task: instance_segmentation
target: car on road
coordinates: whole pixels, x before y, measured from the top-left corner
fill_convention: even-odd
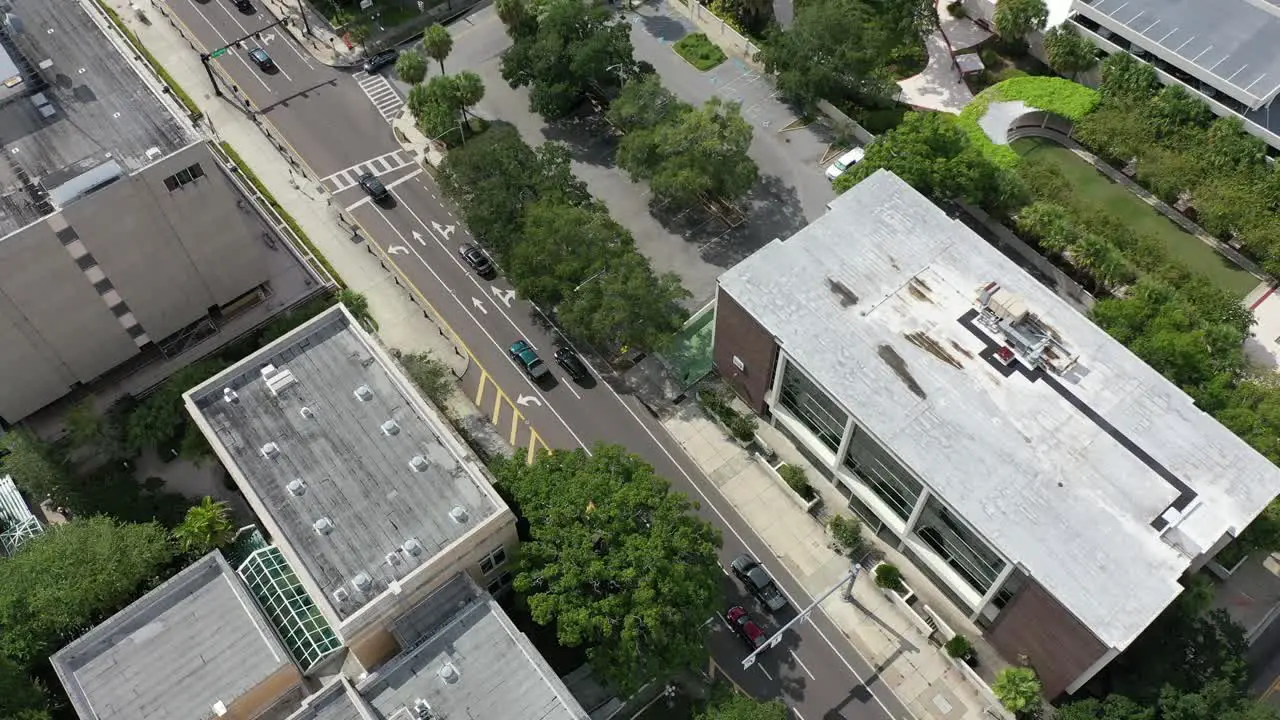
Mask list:
[[[731,562],[731,569],[733,573],[760,602],[771,612],[776,612],[786,607],[788,602],[768,572],[752,556],[745,554],[741,554]]]
[[[254,8],[250,0],[231,0],[232,4],[240,11],[243,13],[253,13]]]
[[[371,197],[376,201],[381,201],[385,199],[390,195],[389,191],[376,175],[366,172],[359,177],[358,182],[361,188]]]
[[[582,382],[588,378],[589,374],[585,365],[579,358],[574,351],[567,347],[558,349],[554,354],[555,359],[562,369],[568,374],[570,378],[576,382]]]
[[[509,347],[509,353],[513,360],[519,363],[529,377],[536,382],[540,382],[550,375],[550,370],[541,360],[532,346],[525,339],[519,339]]]
[[[399,51],[395,49],[385,50],[367,58],[362,66],[365,73],[372,74],[387,66],[394,64],[399,57]]]
[[[487,278],[495,274],[495,269],[493,263],[484,251],[475,245],[469,244],[464,244],[459,247],[459,254],[477,275]]]
[[[769,636],[750,616],[747,610],[740,606],[734,606],[727,611],[725,618],[733,629],[753,650],[763,647],[769,640]]]
[[[264,49],[258,47],[254,47],[249,50],[248,54],[251,60],[261,69],[265,71],[269,71],[275,69],[275,63]]]
[[[825,174],[829,181],[833,182],[839,177],[859,162],[865,157],[865,149],[861,147],[857,147],[850,150],[842,155],[826,168]]]

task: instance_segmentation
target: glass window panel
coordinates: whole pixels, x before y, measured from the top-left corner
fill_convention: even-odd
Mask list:
[[[855,475],[887,505],[903,521],[909,518],[922,491],[922,484],[917,480],[899,463],[889,456],[887,452],[864,432],[855,429],[844,459],[844,466]]]
[[[811,432],[832,452],[838,451],[849,416],[834,401],[795,366],[788,362],[785,368],[778,397],[778,403],[805,426]]]
[[[978,592],[985,594],[1003,569],[1006,563],[979,537],[932,496],[927,499],[914,531],[916,535],[937,554]]]

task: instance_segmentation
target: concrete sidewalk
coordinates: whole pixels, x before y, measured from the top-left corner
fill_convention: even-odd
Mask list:
[[[992,34],[980,28],[969,18],[954,18],[945,9],[947,0],[938,0],[935,7],[939,20],[939,28],[924,39],[929,58],[926,68],[919,74],[897,82],[901,90],[900,101],[913,107],[958,114],[974,98],[954,61],[953,54],[975,46],[986,40]]]
[[[350,43],[332,27],[327,19],[323,16],[306,0],[261,0],[271,13],[287,21],[286,26],[300,46],[308,50],[316,59],[329,66],[342,68],[360,66],[365,56],[365,50],[361,45]]]
[[[377,334],[384,344],[407,353],[427,352],[450,365],[451,372],[460,377],[468,367],[468,356],[440,322],[414,300],[405,282],[379,258],[371,247],[356,236],[351,227],[340,222],[338,213],[322,187],[311,181],[282,155],[282,148],[268,134],[280,137],[271,127],[261,125],[234,100],[215,96],[193,44],[180,32],[178,22],[164,5],[153,5],[151,24],[141,23],[129,9],[129,0],[105,0],[178,84],[190,94],[205,115],[198,128],[214,142],[229,144],[264,184],[284,210],[294,218],[315,247],[336,270],[343,285],[367,297],[371,313],[379,327]],[[135,58],[142,72],[151,73],[150,67]],[[91,3],[85,3],[89,12],[101,12]],[[156,10],[165,16],[155,19]]]
[[[848,574],[851,561],[834,550],[823,522],[802,509],[792,492],[763,461],[731,440],[692,402],[663,420],[664,426],[715,485],[721,496],[737,511],[811,597],[819,597]],[[897,605],[865,575],[855,582],[851,600],[835,592],[821,605],[824,612],[917,720],[989,720],[1007,715],[980,679],[948,658]],[[826,507],[849,516],[844,498],[803,458],[780,432],[762,423],[757,434],[787,463],[803,467]],[[908,583],[932,609],[946,610],[941,596],[901,555],[876,542],[875,550],[903,569]],[[977,648],[983,673],[993,675],[1005,663],[980,640],[978,629],[944,611],[946,625],[969,637]],[[796,598],[802,607],[811,598]]]

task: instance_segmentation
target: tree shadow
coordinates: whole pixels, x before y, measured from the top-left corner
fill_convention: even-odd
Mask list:
[[[616,165],[615,158],[617,150],[618,138],[616,131],[601,113],[595,112],[590,103],[585,104],[568,117],[544,125],[541,132],[546,140],[564,144],[575,161],[599,167],[612,168]]]
[[[690,27],[680,20],[665,14],[659,15],[640,14],[642,28],[654,38],[667,43],[673,43],[694,32]]]
[[[728,229],[702,247],[701,256],[705,261],[718,267],[730,268],[775,239],[785,239],[807,226],[797,191],[776,174],[763,177],[740,205],[746,212],[745,221],[736,227]]]

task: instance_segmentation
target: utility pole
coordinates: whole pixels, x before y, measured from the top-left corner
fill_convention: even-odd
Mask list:
[[[305,32],[308,36],[312,34],[309,25],[309,20],[308,20],[303,0],[298,0],[297,2],[300,15],[303,21]]]
[[[207,73],[216,96],[223,97],[223,94],[217,82],[211,66],[211,57],[217,57],[226,52],[226,48],[221,48],[211,53],[201,53],[200,58],[203,66]]]
[[[781,641],[782,636],[787,630],[800,623],[819,605],[835,592],[843,587],[848,583],[851,591],[852,584],[863,569],[861,563],[856,563],[851,572],[834,585],[774,634],[768,642],[745,657],[742,661],[743,670],[753,665],[758,655],[766,650],[777,646]]]

